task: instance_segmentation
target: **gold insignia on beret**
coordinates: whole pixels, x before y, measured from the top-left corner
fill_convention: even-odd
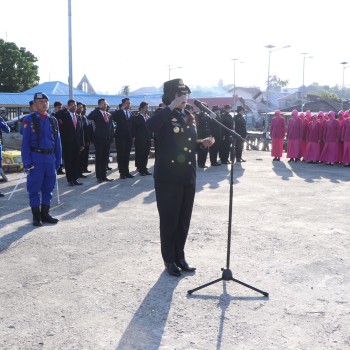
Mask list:
[[[175,126],[173,129],[174,133],[179,133],[180,129],[178,126]]]

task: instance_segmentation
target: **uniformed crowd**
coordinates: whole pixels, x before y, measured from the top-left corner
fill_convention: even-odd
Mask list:
[[[211,136],[215,138],[215,143],[208,149],[197,145],[197,162],[199,168],[206,168],[206,161],[209,153],[209,158],[211,166],[219,166],[222,164],[228,164],[232,162],[244,162],[246,161],[242,158],[243,146],[244,141],[233,137],[229,130],[224,127],[234,131],[243,138],[247,136],[246,122],[243,114],[244,110],[242,106],[237,107],[237,113],[233,116],[231,112],[232,110],[231,106],[225,105],[222,109],[218,106],[213,106],[212,110],[217,116],[213,119],[206,113],[201,111],[194,114],[198,138],[205,138]],[[232,157],[231,153],[232,145],[234,145],[235,154]],[[187,110],[192,110],[192,106],[187,106]]]
[[[311,163],[323,163],[331,166],[338,163],[348,167],[350,166],[350,115],[349,111],[340,111],[336,114],[334,111],[313,113],[309,111],[304,112],[292,111],[292,116],[286,128],[286,122],[279,110],[276,110],[271,125],[272,148],[271,153],[274,161],[278,161],[282,156],[284,139],[286,136],[287,144],[287,152],[286,157],[289,158],[288,162],[297,162],[301,160]]]
[[[196,180],[196,162],[200,168],[205,168],[208,155],[212,166],[245,161],[242,157],[244,139],[247,133],[243,106],[238,106],[234,116],[230,105],[212,107],[214,113],[207,114],[203,112],[193,113],[193,108],[187,103],[190,90],[181,79],[174,79],[164,83],[163,102],[151,117],[148,113],[148,102],[140,103],[138,114],[130,111],[130,98],[124,98],[116,111],[110,114],[108,103],[104,98],[98,99],[98,105],[88,116],[85,104],[70,99],[64,109],[60,101],[54,102],[54,111],[48,115],[49,101],[46,94],[39,92],[34,95],[32,106],[32,113],[24,117],[22,125],[22,158],[27,179],[27,188],[34,226],[42,226],[43,222],[54,224],[58,222],[49,212],[57,174],[65,174],[69,186],[82,185],[80,178],[86,177],[85,173],[91,172],[88,168],[89,153],[93,144],[95,156],[95,172],[98,183],[113,181],[107,177],[111,144],[115,141],[120,179],[134,178],[129,169],[129,162],[132,145],[135,145],[135,166],[141,176],[151,175],[147,167],[152,138],[155,146],[155,158],[153,178],[159,217],[161,252],[166,269],[170,275],[180,276],[182,272],[193,272],[196,268],[190,265],[185,258],[185,245],[189,229],[194,201]],[[348,112],[339,112],[337,120],[333,112],[312,115],[309,111],[304,114],[294,110],[287,129],[285,120],[277,109],[271,125],[272,155],[276,161],[282,156],[284,139],[287,133],[287,157],[292,161],[303,159],[309,162],[321,161],[331,165],[337,162],[341,162],[348,167],[350,163],[350,118]]]
[[[212,146],[216,141],[212,135],[198,139],[195,120],[192,114],[185,109],[189,90],[180,78],[164,83],[163,103],[150,119],[148,112],[148,102],[142,102],[139,107],[139,112],[134,116],[130,111],[130,98],[124,98],[116,111],[110,114],[107,101],[103,98],[98,100],[98,106],[87,116],[85,104],[70,99],[64,109],[60,101],[54,102],[54,111],[48,115],[49,99],[45,93],[37,92],[30,104],[33,113],[24,116],[21,129],[22,139],[22,158],[24,171],[27,175],[27,188],[34,226],[40,226],[44,223],[56,224],[58,220],[49,214],[53,190],[56,183],[56,174],[64,174],[63,165],[69,186],[83,185],[78,179],[86,177],[90,147],[93,142],[95,154],[95,172],[98,183],[113,181],[106,176],[109,165],[110,146],[115,138],[118,167],[121,179],[133,178],[129,170],[129,162],[132,142],[135,146],[135,164],[141,176],[151,175],[147,168],[152,136],[154,139],[156,154],[154,169],[154,182],[160,221],[161,251],[166,268],[171,275],[180,276],[181,270],[191,272],[196,269],[185,260],[184,249],[190,223],[195,193],[196,148],[199,144],[203,150]],[[199,116],[197,125],[202,126]]]
[[[130,154],[133,144],[135,151],[135,166],[141,176],[151,175],[147,167],[152,139],[157,153],[159,142],[156,133],[152,132],[146,123],[150,119],[147,102],[141,102],[138,113],[132,113],[130,109],[131,105],[129,98],[124,98],[121,102],[118,109],[111,113],[106,99],[102,98],[98,100],[98,106],[87,115],[87,106],[81,102],[70,99],[64,108],[62,101],[55,101],[50,116],[47,112],[49,104],[47,94],[39,92],[29,104],[32,113],[22,118],[22,127],[20,131],[23,137],[22,146],[22,158],[27,178],[27,187],[33,215],[33,224],[40,227],[43,222],[55,223],[59,221],[52,217],[48,212],[55,180],[55,175],[65,175],[69,186],[78,186],[83,185],[80,179],[87,177],[89,160],[89,152],[95,152],[95,172],[98,183],[112,181],[107,175],[107,171],[112,169],[109,164],[111,145],[115,141],[120,179],[134,178],[129,169]],[[218,106],[212,106],[216,116],[213,120],[207,113],[201,112],[194,113],[192,105],[186,104],[186,109],[194,118],[198,139],[214,138],[215,142],[211,147],[204,147],[200,142],[195,145],[196,162],[200,168],[206,168],[206,162],[209,154],[211,166],[217,166],[234,162],[244,162],[242,156],[243,142],[235,139],[222,125],[236,132],[244,138],[247,132],[242,106],[237,108],[237,112],[233,117],[231,106],[225,105],[222,109]],[[155,114],[166,108],[166,104],[160,103]],[[236,154],[232,156],[230,151],[235,144]]]

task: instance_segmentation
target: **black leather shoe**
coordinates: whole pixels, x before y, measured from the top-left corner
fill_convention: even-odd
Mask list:
[[[108,182],[113,181],[113,179],[107,178],[106,178],[102,180],[104,181],[102,182]]]
[[[5,195],[4,194],[0,192],[0,197],[4,197]]]
[[[177,265],[175,264],[177,263],[165,263],[165,266],[169,274],[177,277],[181,276],[181,272]]]
[[[241,158],[240,161],[241,162],[245,162],[247,161]]]
[[[181,270],[189,272],[192,272],[196,270],[196,267],[190,266],[186,260],[185,259],[181,259],[177,261],[176,260],[176,264]]]
[[[83,183],[81,183],[76,180],[73,181],[74,185],[83,185]]]
[[[98,183],[102,183],[103,181],[103,180],[98,178],[97,181]]]
[[[87,176],[82,174],[81,175],[80,173],[79,178],[87,178]]]
[[[87,169],[86,169],[82,172],[85,173],[91,173],[93,171],[91,171]]]
[[[211,166],[219,166],[222,164],[215,162],[217,163],[212,163]]]
[[[68,186],[74,186],[74,184],[75,186],[74,181],[69,181],[68,184]]]
[[[141,175],[139,176],[147,176],[147,174],[143,172],[138,173]]]
[[[65,173],[62,169],[58,169],[57,171],[57,175],[64,175]]]
[[[108,170],[112,170],[112,168],[107,166],[106,170],[107,169]]]
[[[127,178],[125,174],[120,174],[120,179],[126,179]]]
[[[128,178],[134,178],[134,175],[133,175],[129,173],[125,175],[127,179]]]
[[[152,175],[152,173],[147,170],[144,172],[146,175]]]

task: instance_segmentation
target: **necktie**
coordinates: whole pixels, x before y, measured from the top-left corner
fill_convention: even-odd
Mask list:
[[[129,117],[128,111],[125,111],[126,115],[126,118],[128,121]]]
[[[75,129],[76,127],[77,121],[75,113],[72,113],[72,118],[74,126]]]
[[[106,112],[103,112],[105,122],[108,123],[108,118]]]

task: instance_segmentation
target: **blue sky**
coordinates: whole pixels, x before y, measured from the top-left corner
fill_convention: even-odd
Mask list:
[[[260,1],[256,0],[245,1],[221,0],[207,2],[196,0],[179,0],[175,2],[160,0],[131,0],[127,1],[109,0],[90,1],[84,0],[72,0],[73,86],[77,85],[85,73],[95,89],[104,93],[116,93],[124,85],[129,85],[133,90],[143,86],[161,86],[169,77],[169,64],[173,67],[170,78],[182,77],[189,86],[215,86],[220,79],[226,84],[232,84],[235,76],[236,86],[257,86],[264,89],[267,78],[269,50],[264,46],[273,44],[277,49],[290,44],[290,48],[275,51],[270,54],[270,74],[289,80],[289,87],[302,86],[303,72],[306,86],[314,82],[331,85],[342,85],[343,73],[345,86],[350,86],[350,70],[344,70],[340,62],[350,61],[350,54],[347,42],[348,0],[336,0],[328,2],[312,0],[281,1],[273,0]],[[68,0],[12,0],[1,3],[2,18],[0,25],[0,38],[14,42],[32,52],[38,59],[41,82],[59,80],[68,83]],[[303,70],[303,52],[308,52],[307,58]],[[233,57],[239,59],[234,73]]]

